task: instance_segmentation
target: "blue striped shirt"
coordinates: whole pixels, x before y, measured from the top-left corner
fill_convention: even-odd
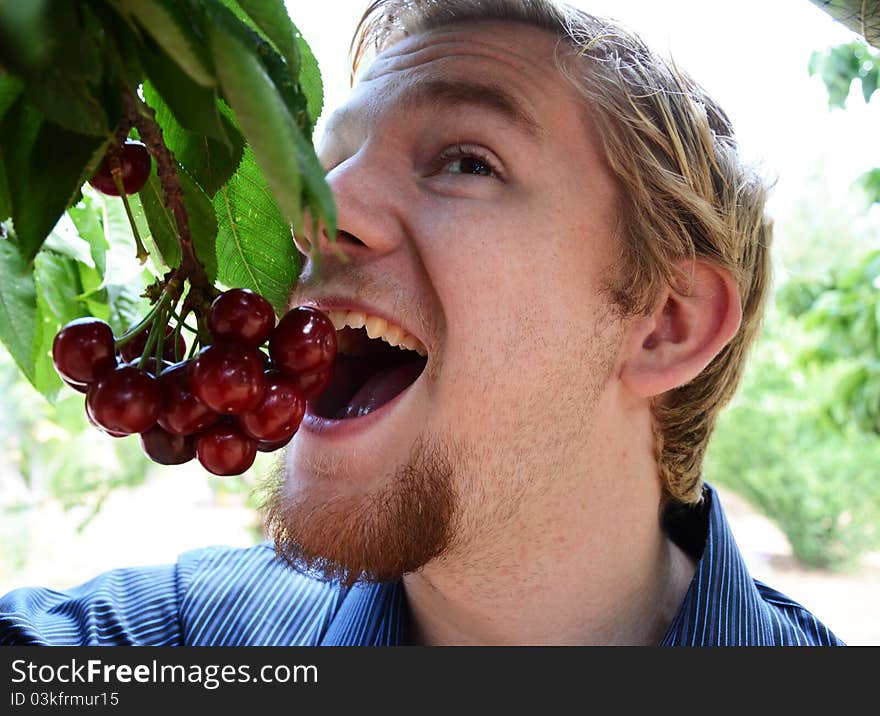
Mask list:
[[[394,645],[411,643],[406,598],[402,583],[358,583],[349,589],[296,572],[276,557],[270,542],[247,548],[211,547],[184,553],[174,565],[111,570],[80,586],[63,591],[40,588],[19,588],[0,599],[0,644],[71,645],[211,645],[215,646]],[[682,510],[667,521],[666,529],[681,546],[698,556],[698,566],[688,591],[660,645],[840,645],[844,644],[801,605],[750,576],[713,488],[706,486],[701,510]]]

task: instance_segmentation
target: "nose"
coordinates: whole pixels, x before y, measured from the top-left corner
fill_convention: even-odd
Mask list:
[[[336,246],[331,246],[325,225],[313,226],[310,215],[306,214],[304,235],[293,237],[297,248],[307,259],[316,248],[323,256],[344,253],[348,259],[365,259],[393,252],[400,244],[403,233],[399,212],[399,190],[395,189],[392,175],[383,164],[381,159],[363,147],[359,152],[327,172],[326,179],[333,194],[337,209]]]

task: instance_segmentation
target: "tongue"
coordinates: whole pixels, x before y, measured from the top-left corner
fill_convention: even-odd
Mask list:
[[[416,380],[423,368],[423,364],[418,361],[414,361],[386,369],[369,378],[351,399],[347,405],[339,411],[335,419],[345,419],[363,416],[380,407],[394,398]]]

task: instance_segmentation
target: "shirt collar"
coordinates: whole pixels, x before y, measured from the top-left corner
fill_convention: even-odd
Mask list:
[[[388,646],[406,643],[406,638],[404,633],[406,616],[405,597],[402,581],[390,583],[359,582],[341,594],[341,604],[320,642],[321,646]]]
[[[697,509],[705,509],[708,513],[708,527],[704,546],[694,576],[684,599],[660,644],[662,646],[694,646],[759,645],[770,644],[772,632],[769,614],[765,613],[764,604],[739,550],[715,490],[706,483],[703,490],[702,504]]]

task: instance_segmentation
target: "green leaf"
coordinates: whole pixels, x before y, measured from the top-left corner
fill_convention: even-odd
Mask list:
[[[26,377],[33,383],[34,374],[31,351],[34,340],[34,330],[36,311],[36,290],[33,276],[28,265],[11,240],[0,240],[0,338],[14,360]]]
[[[63,384],[54,368],[51,351],[54,338],[60,328],[70,321],[89,314],[86,307],[78,298],[82,292],[77,263],[74,259],[44,249],[34,259],[34,279],[37,292],[37,311],[34,342],[32,349],[32,360],[34,367],[34,387],[51,402]]]
[[[76,266],[78,271],[79,279],[83,291],[77,298],[83,302],[87,314],[107,321],[111,312],[107,303],[107,288],[102,288],[103,278],[94,267],[78,262]]]
[[[233,17],[219,12],[215,15],[224,21],[209,24],[209,42],[221,85],[255,156],[283,213],[295,227],[302,227],[302,209],[300,201],[302,182],[295,155],[294,135],[298,133],[296,125],[278,91],[258,58],[242,39],[239,28],[232,24]]]
[[[7,73],[0,76],[0,127],[2,127],[2,120],[7,111],[16,101],[22,92],[24,85],[22,81]],[[6,162],[3,157],[2,142],[0,142],[0,222],[12,216],[12,206],[6,169]]]
[[[109,316],[108,320],[115,335],[121,335],[146,315],[150,307],[149,301],[141,295],[141,288],[149,281],[150,276],[145,273],[140,281],[122,285],[112,284],[106,286],[107,296],[107,301],[109,305]]]
[[[78,235],[89,244],[92,263],[103,279],[106,271],[106,254],[108,246],[99,218],[103,209],[100,203],[85,196],[81,203],[68,209],[68,215],[75,225]]]
[[[244,149],[244,140],[240,133],[229,120],[218,112],[217,103],[214,92],[208,99],[210,109],[217,115],[224,141],[218,141],[212,137],[186,129],[179,123],[169,107],[153,86],[148,83],[144,85],[144,99],[155,111],[155,119],[162,129],[165,142],[176,158],[186,169],[209,196],[213,196],[220,187],[232,176],[241,160]]]
[[[115,284],[127,284],[139,278],[143,268],[136,259],[136,249],[134,239],[121,197],[102,196],[97,200],[102,210],[102,226],[107,246],[106,263],[104,277],[104,285]]]
[[[299,78],[299,82],[307,99],[308,112],[313,124],[317,121],[321,114],[323,107],[323,81],[317,60],[310,47],[297,29],[298,39],[302,60]]]
[[[22,255],[28,260],[34,257],[45,239],[65,210],[78,194],[86,173],[105,143],[103,140],[70,132],[50,122],[46,122],[39,112],[20,98],[8,112],[0,126],[0,151],[8,183],[11,212]]]
[[[217,273],[217,259],[215,247],[217,232],[217,218],[211,201],[205,193],[186,172],[179,168],[178,172],[184,196],[184,204],[187,210],[189,227],[196,256],[203,265],[210,280],[215,280]],[[149,180],[139,195],[148,224],[152,238],[161,254],[163,263],[170,268],[180,266],[181,256],[176,222],[172,213],[164,204],[164,196],[154,168]]]
[[[311,145],[302,135],[280,94],[259,59],[248,45],[247,30],[225,7],[217,7],[213,15],[218,20],[209,24],[209,42],[223,90],[232,107],[282,213],[298,234],[303,230],[302,196],[313,201],[317,216],[325,221],[328,231],[335,236],[335,209],[330,191],[326,184],[323,171]]]
[[[193,23],[193,13],[187,13],[183,3],[173,0],[113,0],[124,14],[136,19],[138,23],[195,82],[209,88],[216,83],[210,60],[204,48],[200,27]]]
[[[863,75],[861,80],[863,97],[865,102],[869,103],[873,94],[878,89],[878,81],[880,81],[880,68],[879,69],[876,65]]]
[[[57,2],[52,5],[48,25],[51,55],[43,66],[35,67],[24,77],[28,100],[40,109],[46,118],[73,132],[101,137],[109,134],[117,122],[120,109],[118,103],[108,102],[103,84],[105,73],[105,52],[110,29],[103,26],[89,5],[69,2]],[[104,106],[113,108],[110,116]]]
[[[41,64],[46,60],[50,49],[50,39],[46,28],[48,13],[47,0],[29,0],[25,2],[11,0],[0,3],[0,64],[16,72],[26,71],[29,67]]]
[[[4,159],[2,146],[0,146],[0,222],[10,218],[12,214],[12,202],[10,194],[9,186],[6,174],[6,163]]]
[[[209,281],[216,282],[218,267],[216,248],[216,240],[218,229],[216,212],[210,198],[205,193],[186,172],[181,171],[181,184],[183,189],[185,202],[189,216],[189,221],[193,246],[197,258],[204,268]]]
[[[880,168],[874,168],[863,174],[858,180],[859,183],[866,192],[871,203],[880,203]]]
[[[277,90],[300,131],[310,137],[312,132],[312,124],[309,116],[307,99],[298,83],[294,82],[290,77],[287,66],[283,59],[264,42],[260,41],[254,47],[256,53]]]
[[[89,242],[80,236],[74,223],[68,214],[64,214],[47,238],[43,245],[43,249],[51,251],[59,255],[71,258],[90,267],[95,269],[95,263]]]
[[[157,120],[165,131],[166,125],[159,121],[160,109],[158,105],[161,101],[161,113],[173,115],[178,126],[213,139],[227,146],[231,142],[226,127],[217,108],[217,92],[215,87],[205,87],[193,81],[187,74],[180,71],[178,66],[159,48],[149,47],[149,43],[143,43],[140,48],[141,57],[150,81],[143,86],[145,102],[157,111]]]
[[[24,83],[14,76],[7,73],[0,75],[0,121],[8,109],[10,108],[21,93],[24,87]]]
[[[150,231],[150,237],[156,249],[159,253],[159,258],[151,251],[154,259],[158,258],[166,267],[175,268],[179,266],[182,258],[178,241],[175,221],[172,212],[164,205],[164,198],[155,165],[147,182],[138,194]]]
[[[284,3],[280,0],[238,0],[238,4],[275,46],[284,58],[288,66],[293,81],[297,80],[301,65],[301,60],[298,41],[298,31],[291,21]]]
[[[317,61],[310,47],[290,18],[284,5],[276,0],[267,3],[263,0],[220,0],[227,7],[243,22],[261,37],[265,37],[284,58],[283,71],[287,81],[292,84],[297,94],[301,94],[307,100],[307,111],[311,121],[309,132],[320,114],[323,106],[323,85]],[[280,91],[284,81],[280,77],[273,74],[272,68],[262,50],[260,56]]]
[[[278,208],[252,153],[247,151],[238,171],[229,183],[213,198],[218,220],[217,253],[219,271],[217,279],[226,286],[249,288],[263,295],[273,306],[278,315],[283,315],[290,289],[298,276],[299,268],[298,254],[293,247],[290,228]]]
[[[29,101],[39,108],[47,118],[72,132],[104,138],[110,131],[110,120],[95,87],[91,85],[83,78],[68,71],[64,67],[52,66],[41,72],[39,81],[29,83],[26,93]]]

